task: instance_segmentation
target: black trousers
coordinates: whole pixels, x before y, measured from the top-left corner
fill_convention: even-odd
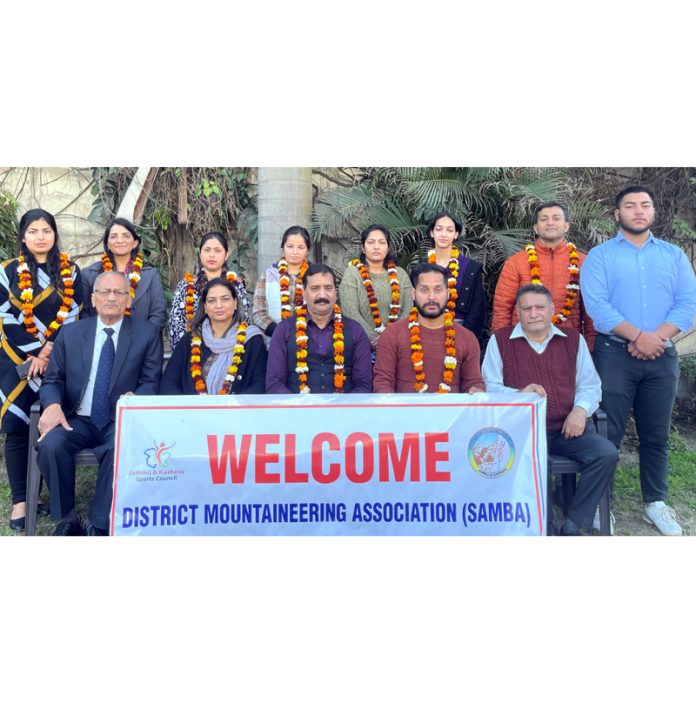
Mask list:
[[[594,426],[588,423],[583,434],[578,437],[567,439],[559,432],[547,432],[548,453],[563,456],[577,462],[582,466],[574,497],[569,508],[567,515],[579,528],[590,528],[602,494],[613,478],[618,459],[618,450],[608,439],[598,434]]]
[[[26,430],[17,432],[7,433],[5,441],[5,459],[9,483],[11,491],[13,504],[24,502],[26,500],[27,480],[29,428],[27,424]]]
[[[668,444],[673,406],[676,395],[679,373],[677,352],[673,346],[667,348],[661,356],[654,360],[639,361],[628,353],[627,346],[603,334],[597,334],[593,359],[602,383],[602,397],[601,406],[608,416],[608,437],[618,449],[624,435],[630,410],[633,409],[639,443],[641,492],[645,502],[661,501],[666,498],[668,487]]]
[[[99,462],[95,493],[90,505],[88,516],[89,522],[101,529],[108,529],[109,525],[112,496],[114,453],[114,422],[110,423],[103,430],[98,430],[87,417],[73,415],[67,419],[73,430],[68,431],[60,425],[50,431],[37,446],[39,468],[49,487],[50,495],[51,516],[55,520],[63,519],[75,510],[75,471],[74,458],[76,453],[84,448],[92,448]]]

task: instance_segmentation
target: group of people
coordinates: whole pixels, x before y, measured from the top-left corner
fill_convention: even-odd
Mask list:
[[[495,291],[491,337],[481,366],[480,343],[488,314],[480,265],[457,248],[463,224],[449,212],[437,213],[426,228],[434,246],[409,274],[394,263],[388,228],[375,224],[361,232],[361,253],[342,274],[340,287],[330,266],[309,262],[310,238],[303,226],[290,227],[282,236],[280,259],[261,275],[251,301],[240,276],[227,268],[228,242],[219,232],[207,233],[199,245],[200,269],[177,284],[168,319],[172,356],[162,372],[162,335],[167,308],[158,272],[143,262],[137,231],[129,221],[117,217],[105,227],[103,259],[81,272],[60,249],[55,219],[43,210],[30,210],[20,221],[20,255],[0,267],[2,432],[6,433],[6,460],[13,498],[12,528],[25,527],[29,408],[39,395],[41,404],[38,463],[49,490],[50,504],[39,503],[39,510],[59,521],[55,535],[108,534],[113,472],[115,406],[123,394],[406,393],[532,392],[546,398],[548,451],[574,458],[582,467],[578,488],[560,528],[561,535],[581,535],[596,526],[599,497],[612,482],[629,411],[634,410],[640,445],[640,474],[646,517],[662,534],[681,534],[674,512],[667,504],[667,444],[678,371],[672,336],[691,327],[696,311],[696,281],[690,264],[679,248],[655,238],[650,229],[655,217],[652,193],[635,185],[618,193],[614,215],[619,227],[615,237],[584,255],[566,238],[570,225],[567,209],[558,202],[542,203],[534,213],[535,241],[505,263]],[[91,446],[100,461],[96,490],[84,525],[75,509],[74,453]],[[600,404],[609,417],[609,440],[598,435],[588,421]]]

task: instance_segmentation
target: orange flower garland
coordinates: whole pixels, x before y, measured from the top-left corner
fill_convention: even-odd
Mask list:
[[[367,267],[358,259],[354,259],[349,264],[357,269],[367,293],[368,302],[374,322],[376,332],[380,333],[384,331],[385,327],[382,322],[374,289]],[[397,270],[393,260],[389,259],[386,263],[391,292],[388,324],[398,320],[401,308],[400,301],[400,289]]]
[[[239,324],[236,336],[236,343],[233,349],[233,356],[222,387],[218,394],[223,395],[230,394],[232,386],[236,378],[245,350],[246,335],[248,323],[244,322]],[[200,336],[192,336],[191,340],[190,369],[196,392],[200,395],[207,393],[205,382],[202,377],[201,356],[201,347],[202,341]]]
[[[413,385],[415,391],[419,393],[427,392],[428,388],[423,362],[423,351],[420,334],[420,328],[417,308],[413,307],[409,315],[409,328],[412,365],[416,376],[416,380]],[[452,311],[448,310],[444,313],[445,349],[443,379],[438,388],[438,393],[449,393],[454,379],[454,373],[457,364],[455,340],[454,317]]]
[[[307,310],[306,305],[296,308],[295,333],[297,351],[296,353],[297,365],[295,369],[299,379],[300,393],[307,394],[312,392],[307,384],[308,376],[308,362]],[[342,317],[340,307],[336,304],[334,308],[333,329],[334,373],[334,389],[336,393],[343,393],[345,378],[344,338]]]
[[[456,288],[459,271],[459,251],[456,247],[452,247],[448,267],[449,271],[448,284],[449,293],[448,310],[454,314],[458,297],[458,292]],[[437,264],[436,249],[431,249],[428,254],[428,263],[433,264]]]
[[[290,306],[290,297],[289,290],[290,276],[288,272],[288,266],[285,258],[281,257],[278,263],[278,269],[280,278],[281,304],[281,319],[286,319],[292,316],[293,309],[303,305],[304,300],[303,289],[302,285],[304,276],[309,264],[306,259],[302,262],[299,274],[297,276],[295,286],[294,305]]]
[[[73,303],[74,291],[74,283],[67,253],[60,252],[60,274],[62,278],[63,292],[62,297],[63,301],[54,319],[48,326],[43,335],[45,341],[58,331],[66,318]],[[38,329],[35,323],[33,312],[33,285],[30,270],[24,256],[20,255],[18,259],[19,286],[25,327],[28,332],[38,338]]]
[[[126,276],[130,282],[130,299],[133,300],[135,296],[135,291],[141,279],[140,272],[142,268],[143,262],[142,252],[139,252],[134,260],[130,260],[126,268]],[[105,273],[113,270],[113,263],[106,252],[101,256],[102,269]],[[127,307],[124,314],[127,316],[131,316],[131,308]]]
[[[576,246],[569,241],[566,245],[569,257],[569,264],[568,268],[569,276],[569,281],[566,287],[566,295],[562,309],[553,315],[552,320],[553,325],[567,320],[576,301],[580,290],[579,283],[579,254]],[[525,248],[530,267],[531,281],[533,285],[543,285],[535,246],[529,243]]]
[[[195,277],[189,273],[184,273],[184,279],[186,284],[185,289],[185,315],[187,323],[186,326],[186,331],[190,331],[190,323],[195,312],[196,303],[195,294]],[[234,272],[231,271],[226,274],[226,278],[231,284],[236,284],[238,280],[238,275]]]

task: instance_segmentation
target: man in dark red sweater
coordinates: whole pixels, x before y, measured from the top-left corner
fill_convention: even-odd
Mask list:
[[[585,340],[573,329],[560,330],[551,323],[554,311],[551,292],[542,285],[528,284],[517,291],[516,304],[519,321],[515,326],[504,327],[496,331],[489,341],[483,365],[483,374],[488,392],[533,392],[547,399],[546,419],[548,453],[569,457],[582,465],[578,487],[561,530],[561,535],[581,535],[583,529],[591,528],[600,497],[613,476],[618,459],[618,452],[609,440],[597,434],[592,423],[586,421],[598,407],[601,396],[601,382],[595,369]]]
[[[477,338],[468,329],[454,321],[454,313],[448,309],[448,271],[437,264],[424,263],[417,266],[412,273],[414,307],[409,317],[389,324],[382,334],[379,342],[373,376],[373,388],[376,393],[451,392],[484,392],[484,386],[480,370],[480,350]]]

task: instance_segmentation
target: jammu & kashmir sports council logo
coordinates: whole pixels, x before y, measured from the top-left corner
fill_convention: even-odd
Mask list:
[[[497,478],[509,472],[514,463],[515,455],[515,446],[509,434],[500,428],[494,427],[486,427],[477,431],[472,437],[468,446],[468,456],[470,464],[477,473],[486,478]]]
[[[168,468],[171,457],[171,454],[168,450],[172,448],[176,443],[167,446],[164,442],[157,443],[155,442],[152,447],[145,450],[144,452],[147,466],[152,469],[159,468]]]

